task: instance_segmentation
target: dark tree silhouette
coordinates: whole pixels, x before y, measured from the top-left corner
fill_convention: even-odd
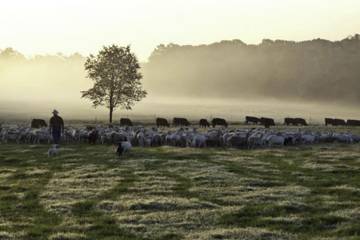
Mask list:
[[[18,61],[21,60],[25,60],[25,59],[24,55],[20,53],[12,48],[7,48],[1,51],[0,52],[0,60],[14,60]]]
[[[141,82],[142,76],[140,72],[139,73],[140,66],[136,57],[130,50],[130,46],[125,47],[121,47],[114,45],[104,48],[95,56],[90,54],[85,63],[85,68],[87,72],[87,76],[94,81],[94,86],[90,89],[86,91],[82,91],[82,97],[90,99],[92,102],[94,107],[101,106],[106,106],[109,110],[109,122],[112,123],[112,118],[114,110],[118,107],[130,110],[137,100],[139,101],[148,94],[142,88]]]

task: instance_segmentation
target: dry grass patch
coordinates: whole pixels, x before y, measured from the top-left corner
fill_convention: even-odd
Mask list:
[[[54,175],[45,188],[41,195],[41,202],[48,211],[53,211],[59,213],[69,213],[73,205],[78,202],[91,199],[95,199],[106,191],[110,190],[120,182],[122,178],[120,170],[116,168],[112,169],[107,169],[103,166],[95,165],[87,165],[78,167],[72,170],[56,173]]]

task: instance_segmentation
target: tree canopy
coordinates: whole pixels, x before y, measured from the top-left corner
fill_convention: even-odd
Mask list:
[[[88,78],[94,81],[93,87],[86,91],[82,91],[82,97],[90,99],[92,102],[94,107],[101,106],[106,106],[109,110],[109,121],[112,122],[113,111],[118,107],[129,110],[132,108],[135,103],[145,97],[147,93],[142,88],[141,80],[143,75],[139,72],[140,66],[136,57],[130,50],[130,46],[122,47],[112,45],[108,47],[103,47],[96,56],[91,55],[86,59],[85,66]]]

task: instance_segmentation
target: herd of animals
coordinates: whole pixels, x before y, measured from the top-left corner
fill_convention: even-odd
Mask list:
[[[172,128],[168,128],[170,125],[166,118],[156,118],[156,127],[149,127],[135,126],[129,118],[122,118],[119,125],[108,125],[86,126],[78,128],[72,127],[66,127],[62,136],[62,143],[69,143],[110,144],[124,144],[128,146],[153,147],[166,145],[180,147],[220,147],[255,148],[306,144],[339,142],[342,143],[356,143],[360,142],[360,136],[347,132],[342,133],[334,132],[330,129],[326,132],[314,131],[305,128],[275,129],[269,129],[276,124],[273,118],[260,118],[248,116],[244,119],[246,124],[253,124],[253,128],[240,128],[234,129],[228,128],[228,124],[226,120],[221,118],[215,118],[210,121],[202,118],[199,122],[199,127],[207,129],[198,131],[198,129],[192,126],[186,118],[174,118],[172,122]],[[0,143],[25,143],[29,144],[50,143],[51,137],[45,121],[41,119],[33,119],[30,127],[17,125],[0,127]],[[360,120],[350,120],[346,121],[339,119],[333,119],[325,118],[325,125],[341,126],[345,125],[356,126],[360,126]],[[307,122],[301,118],[284,118],[284,125],[306,126]],[[264,126],[266,128],[255,126],[256,123]]]

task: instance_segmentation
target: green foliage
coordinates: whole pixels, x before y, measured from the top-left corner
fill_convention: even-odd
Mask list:
[[[139,73],[140,66],[136,57],[130,50],[130,46],[125,47],[121,47],[114,45],[108,47],[104,47],[96,56],[90,54],[85,63],[85,68],[88,78],[94,81],[94,86],[86,91],[82,91],[82,97],[90,99],[92,102],[94,107],[101,106],[106,106],[110,111],[110,121],[111,123],[113,110],[119,107],[130,110],[135,103],[145,97],[147,93],[142,89],[140,80],[143,78],[140,72]]]

